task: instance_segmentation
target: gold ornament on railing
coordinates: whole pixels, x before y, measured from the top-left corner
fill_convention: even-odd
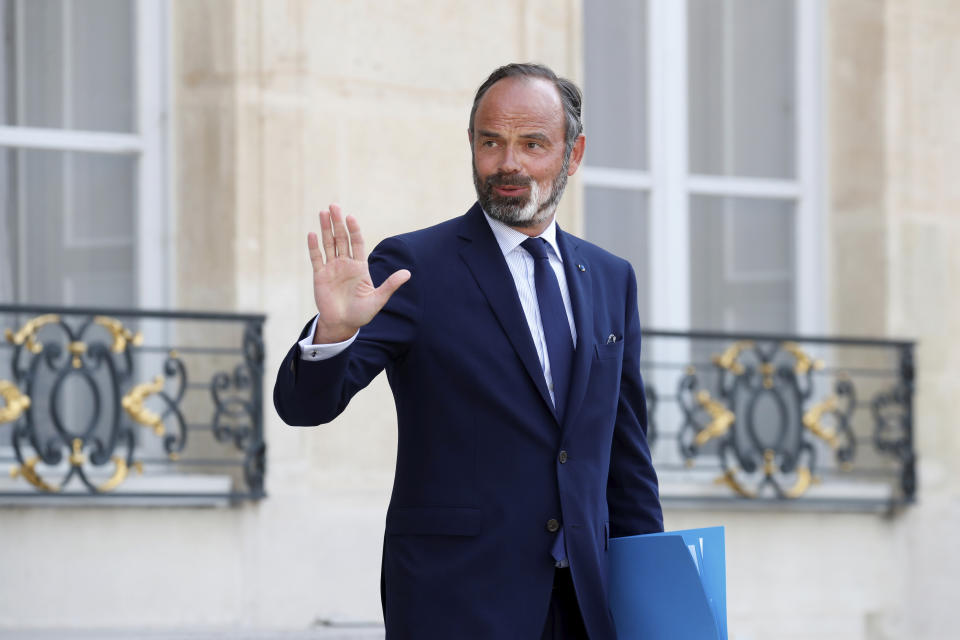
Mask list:
[[[45,314],[34,318],[28,321],[15,333],[9,329],[5,330],[5,337],[9,343],[19,346],[23,345],[32,353],[37,354],[42,351],[42,345],[36,338],[37,331],[43,326],[60,322],[60,316],[56,314]]]
[[[816,360],[812,359],[811,356],[801,349],[797,343],[793,342],[785,342],[781,345],[783,350],[794,356],[796,363],[794,369],[797,375],[804,375],[811,369],[816,370],[820,370],[824,368],[824,362],[818,359]]]
[[[709,392],[705,390],[699,390],[696,395],[697,403],[710,415],[711,421],[694,437],[695,444],[699,447],[704,445],[713,438],[721,437],[727,433],[735,421],[735,414],[721,402],[712,398]]]
[[[12,478],[22,477],[30,484],[41,491],[49,493],[55,493],[60,492],[60,488],[45,481],[36,469],[36,465],[40,462],[40,458],[35,456],[28,459],[21,465],[12,467],[10,474]],[[130,469],[123,457],[115,456],[111,458],[115,468],[112,476],[96,487],[98,492],[112,491],[125,481]],[[81,467],[87,462],[87,458],[83,451],[83,441],[79,438],[75,438],[72,442],[72,451],[67,460],[72,466]],[[143,464],[138,461],[133,464],[133,469],[140,475],[143,471]]]
[[[16,421],[23,413],[27,409],[31,406],[31,401],[29,397],[23,394],[17,386],[6,380],[0,380],[0,396],[4,401],[4,406],[0,407],[0,424]]]
[[[58,487],[51,485],[44,481],[40,475],[36,472],[35,467],[39,460],[36,456],[28,459],[21,465],[13,467],[10,472],[11,478],[23,477],[29,483],[38,489],[42,491],[51,493],[60,491]]]
[[[743,365],[739,362],[738,358],[740,353],[747,349],[753,348],[755,342],[747,340],[738,341],[729,346],[723,353],[718,356],[713,356],[712,362],[719,367],[727,370],[736,375],[741,375],[744,371]]]
[[[121,353],[126,350],[128,343],[134,346],[140,346],[143,341],[143,337],[142,332],[133,333],[128,329],[117,319],[105,316],[96,316],[93,320],[95,324],[102,326],[110,332],[113,338],[113,342],[111,346],[112,351],[116,353]]]
[[[97,491],[104,492],[111,491],[124,482],[127,477],[129,472],[129,468],[125,460],[119,456],[115,456],[111,458],[115,466],[114,474],[108,479],[97,487]],[[133,466],[138,475],[142,475],[143,469],[142,462],[136,461]]]
[[[86,461],[86,457],[82,450],[83,448],[83,441],[79,438],[74,438],[72,442],[72,451],[68,459],[72,466],[80,467],[84,465]]]
[[[72,357],[72,367],[79,369],[82,365],[82,356],[87,352],[87,345],[81,341],[71,341],[66,348]]]
[[[819,478],[814,476],[809,468],[805,466],[799,466],[796,471],[796,479],[793,486],[783,490],[783,496],[791,499],[800,498],[811,486],[820,482]],[[757,492],[750,490],[737,479],[738,468],[734,467],[725,471],[722,475],[715,479],[714,484],[725,485],[742,497],[755,500],[758,496]],[[776,474],[775,452],[769,449],[764,452],[764,474],[768,479]]]
[[[137,385],[121,399],[121,405],[131,418],[139,424],[152,428],[156,436],[163,436],[165,429],[161,416],[145,406],[144,401],[150,396],[162,391],[164,387],[164,377],[157,375],[152,382],[147,382]]]
[[[16,333],[9,329],[5,331],[6,341],[18,346],[25,346],[31,353],[38,354],[42,351],[42,344],[37,338],[37,332],[41,327],[60,322],[62,318],[57,314],[45,314],[28,320]],[[94,316],[93,322],[109,331],[113,340],[110,348],[116,353],[121,353],[125,351],[128,345],[138,346],[142,345],[143,337],[141,332],[133,333],[128,329],[117,319],[105,316]],[[82,341],[71,341],[66,347],[72,358],[72,366],[79,369],[82,365],[82,356],[87,352],[87,345]]]
[[[822,424],[822,418],[825,413],[829,413],[837,410],[838,406],[838,400],[836,396],[832,395],[809,409],[804,415],[802,419],[803,426],[812,433],[826,442],[835,450],[839,445],[836,430],[830,427],[827,427]]]
[[[726,469],[723,474],[714,480],[714,484],[726,486],[742,497],[750,499],[756,498],[757,494],[747,488],[737,480],[737,468]]]
[[[695,446],[700,447],[713,439],[728,435],[736,420],[735,415],[722,401],[715,399],[705,390],[699,390],[694,397],[697,403],[710,417],[710,421],[694,437]],[[804,412],[801,418],[803,428],[830,445],[835,450],[840,449],[840,437],[836,429],[825,425],[823,421],[826,414],[838,411],[841,402],[836,395],[831,395]],[[752,340],[739,340],[730,345],[721,353],[711,358],[715,366],[736,376],[743,376],[748,369],[740,360],[742,352],[755,348]],[[812,357],[795,342],[786,341],[780,344],[781,350],[794,358],[793,371],[798,376],[808,376],[813,371],[823,370],[823,361]],[[819,479],[808,465],[796,464],[792,486],[781,489],[783,498],[798,498],[808,491],[812,485],[819,483]],[[725,470],[714,482],[728,487],[737,494],[746,498],[757,498],[760,493],[744,484],[739,467],[733,467]],[[779,472],[778,458],[782,453],[769,448],[762,451],[762,463],[761,470],[765,480],[756,486],[761,487],[765,482],[775,480]],[[761,376],[760,381],[764,389],[775,388],[777,369],[775,364],[762,354],[758,354],[759,360],[756,370]],[[692,467],[692,458],[687,460],[687,465]],[[687,375],[695,375],[695,371],[688,370]],[[849,467],[849,463],[842,463],[841,468]]]

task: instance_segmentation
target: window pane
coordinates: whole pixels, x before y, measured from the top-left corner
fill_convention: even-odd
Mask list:
[[[135,157],[102,154],[33,150],[0,149],[0,186],[5,187],[0,204],[0,232],[0,272],[9,275],[0,279],[0,300],[16,302],[67,305],[130,306],[134,305],[135,275],[134,248],[136,204],[135,181],[136,176]]]
[[[791,201],[751,198],[732,198],[709,196],[693,196],[690,201],[691,323],[694,328],[705,329],[786,332],[794,332],[794,294],[796,285],[794,243],[795,204]]]
[[[796,62],[794,0],[688,0],[688,23],[689,159],[691,173],[789,179],[795,177],[795,66]]]
[[[61,0],[0,1],[0,31],[5,34],[0,56],[0,124],[11,125],[121,132],[133,132],[135,127],[134,34],[135,3],[124,0],[85,0],[81,3]]]
[[[646,326],[650,317],[649,303],[648,224],[648,197],[645,192],[588,186],[585,190],[585,235],[586,239],[631,262],[636,273],[638,284],[638,299],[641,323]]]
[[[644,169],[648,167],[647,152],[647,98],[646,83],[647,71],[646,3],[638,0],[586,0],[584,4],[585,56],[584,107],[585,128],[587,136],[586,161],[589,165],[615,168]]]

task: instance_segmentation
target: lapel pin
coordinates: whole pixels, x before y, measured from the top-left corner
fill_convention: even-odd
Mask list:
[[[581,264],[577,264],[577,267],[580,272],[586,272],[586,268],[585,266]]]

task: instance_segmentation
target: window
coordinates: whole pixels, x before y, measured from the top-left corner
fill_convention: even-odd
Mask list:
[[[586,0],[584,6],[585,52],[585,123],[588,140],[584,169],[586,237],[631,260],[638,274],[642,323],[655,328],[796,332],[817,332],[823,329],[820,234],[818,61],[819,55],[819,3],[790,0]]]
[[[0,0],[0,174],[0,301],[78,306],[155,307],[168,304],[165,143],[165,2],[119,0]]]

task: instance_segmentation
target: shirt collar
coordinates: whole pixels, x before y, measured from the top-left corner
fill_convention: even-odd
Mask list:
[[[484,215],[504,255],[516,250],[529,236],[490,216],[484,209]],[[546,229],[538,236],[548,243],[557,257],[563,262],[556,237],[557,228],[555,215]]]

